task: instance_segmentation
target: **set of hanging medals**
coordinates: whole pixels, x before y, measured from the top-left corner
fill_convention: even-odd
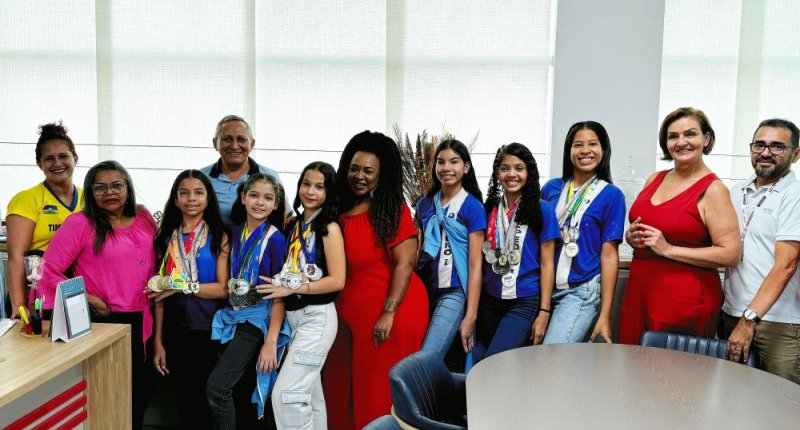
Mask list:
[[[319,209],[305,223],[297,223],[290,242],[290,251],[280,273],[273,278],[273,284],[277,285],[281,285],[293,290],[299,290],[305,282],[303,275],[310,281],[316,281],[322,278],[323,272],[321,268],[315,264],[315,233],[311,231],[311,223],[319,213]]]
[[[205,227],[205,222],[201,220],[195,227],[192,233],[193,241],[188,252],[185,249],[186,246],[183,240],[183,232],[182,225],[178,227],[177,232],[173,236],[168,247],[169,254],[172,258],[175,266],[170,273],[164,276],[158,275],[151,277],[148,281],[148,288],[152,291],[158,292],[177,289],[181,291],[185,294],[193,294],[199,292],[199,288],[197,260],[199,253],[202,232]]]
[[[516,282],[516,275],[514,275],[513,270],[521,261],[521,254],[518,248],[515,247],[516,233],[517,225],[515,221],[510,222],[506,214],[506,207],[505,200],[501,199],[497,212],[495,232],[495,242],[500,246],[493,248],[492,240],[486,240],[482,246],[482,251],[486,262],[491,265],[492,271],[496,274],[501,276],[502,284],[507,287],[513,286]],[[512,221],[516,214],[516,207],[511,216]]]
[[[559,216],[559,221],[561,237],[563,242],[564,251],[566,256],[572,258],[576,257],[579,253],[580,249],[577,243],[580,236],[579,225],[578,221],[574,216],[578,209],[597,182],[597,178],[593,177],[577,190],[573,192],[573,185],[570,181],[570,188],[566,204]]]

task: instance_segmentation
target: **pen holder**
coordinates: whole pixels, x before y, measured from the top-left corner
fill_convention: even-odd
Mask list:
[[[21,336],[30,339],[41,339],[44,335],[41,331],[41,329],[39,334],[35,334],[31,333],[31,334],[26,333],[24,327],[20,333]]]
[[[41,318],[35,318],[31,320],[32,334],[36,336],[41,336],[42,334],[42,322]]]

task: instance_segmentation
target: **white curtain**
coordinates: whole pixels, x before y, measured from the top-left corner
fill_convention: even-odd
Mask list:
[[[253,125],[256,142],[255,160],[279,171],[291,197],[302,166],[316,159],[336,165],[342,148],[353,134],[368,129],[391,133],[395,123],[412,138],[424,129],[436,134],[448,131],[467,143],[478,134],[475,162],[479,180],[485,188],[495,148],[511,141],[525,142],[538,157],[548,157],[549,85],[551,70],[552,0],[500,2],[446,0],[441,2],[352,0],[334,2],[237,0],[222,2],[198,2],[189,0],[116,2],[4,0],[0,6],[0,136],[0,205],[4,208],[13,194],[42,180],[33,153],[38,125],[62,119],[76,142],[80,159],[74,182],[81,184],[87,168],[99,160],[117,159],[131,171],[139,200],[155,211],[163,206],[173,179],[180,170],[205,166],[217,160],[210,141],[217,121],[226,114],[240,114]]]
[[[666,6],[660,106],[661,118],[678,107],[689,106],[700,108],[708,115],[715,130],[717,139],[713,152],[705,158],[711,169],[721,178],[730,183],[747,178],[752,173],[748,145],[759,122],[769,117],[781,117],[800,124],[800,8],[795,0],[723,0],[711,2],[688,0],[668,0]],[[659,161],[659,169],[667,168],[669,164]]]

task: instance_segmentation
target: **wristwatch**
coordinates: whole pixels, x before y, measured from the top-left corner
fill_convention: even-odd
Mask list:
[[[751,308],[748,307],[743,313],[743,317],[745,320],[754,322],[757,324],[761,321],[761,317]]]

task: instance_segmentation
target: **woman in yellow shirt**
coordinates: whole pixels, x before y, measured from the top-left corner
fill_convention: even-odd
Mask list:
[[[52,237],[66,218],[79,208],[82,190],[73,184],[73,172],[78,158],[73,141],[67,134],[67,128],[61,122],[40,125],[40,134],[35,150],[37,166],[41,169],[45,177],[44,181],[15,195],[9,203],[7,212],[8,286],[12,308],[12,318],[16,317],[20,306],[28,307],[28,303],[24,257],[28,255],[43,255]]]

